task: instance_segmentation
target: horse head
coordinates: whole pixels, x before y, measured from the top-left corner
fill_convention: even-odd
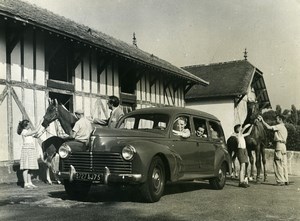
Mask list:
[[[246,122],[252,124],[253,124],[257,122],[257,119],[260,114],[261,114],[261,109],[260,111],[258,102],[249,102],[247,103],[248,115],[247,115],[249,122]]]
[[[59,114],[58,111],[58,103],[56,99],[52,100],[50,98],[48,99],[49,105],[44,116],[44,119],[42,123],[42,126],[46,128],[47,126],[48,128],[49,124],[57,119],[58,119]]]

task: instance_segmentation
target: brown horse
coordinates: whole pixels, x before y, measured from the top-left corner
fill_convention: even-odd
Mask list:
[[[250,179],[254,177],[254,158],[251,151],[254,151],[256,160],[255,163],[256,169],[257,171],[256,180],[258,183],[262,181],[260,175],[262,168],[263,163],[264,177],[264,181],[267,181],[267,176],[265,166],[266,162],[265,155],[265,147],[267,143],[267,134],[265,129],[263,125],[257,118],[260,114],[260,109],[259,111],[258,103],[252,102],[248,102],[248,109],[247,116],[244,122],[243,126],[247,124],[252,124],[253,126],[252,130],[249,136],[245,137],[246,145],[247,150],[251,166],[250,173]],[[232,158],[233,163],[237,154],[238,146],[238,142],[235,136],[231,136],[227,141],[228,150],[230,155]],[[247,171],[248,164],[246,164],[246,176],[248,176]],[[235,165],[233,170],[235,172]]]
[[[44,116],[44,119],[42,123],[42,126],[46,128],[47,127],[48,127],[50,123],[56,120],[58,120],[60,123],[62,127],[65,132],[66,133],[70,135],[70,134],[75,123],[78,119],[75,116],[75,115],[68,111],[63,105],[58,103],[56,99],[54,100],[49,99],[49,105]]]
[[[267,145],[267,133],[265,128],[261,121],[258,121],[257,118],[261,114],[261,110],[259,108],[258,103],[254,102],[249,102],[248,105],[248,113],[243,125],[250,124],[248,123],[253,124],[253,127],[251,132],[249,136],[245,137],[247,151],[248,153],[250,164],[251,164],[250,177],[254,177],[254,158],[252,154],[252,151],[254,151],[256,160],[255,161],[256,170],[257,170],[256,180],[258,183],[262,181],[260,175],[262,168],[261,166],[263,165],[264,177],[264,181],[267,181],[267,175],[265,167],[266,163],[265,152],[265,148]],[[246,166],[246,170],[247,172],[247,168]]]

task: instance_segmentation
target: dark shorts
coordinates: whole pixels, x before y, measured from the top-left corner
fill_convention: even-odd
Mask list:
[[[243,163],[248,163],[248,156],[247,149],[244,149],[238,148],[238,152],[237,156],[240,163],[240,164]]]

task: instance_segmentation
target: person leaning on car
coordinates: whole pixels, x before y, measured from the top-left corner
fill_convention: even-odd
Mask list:
[[[120,102],[118,97],[114,96],[110,96],[108,102],[107,102],[109,109],[111,109],[110,117],[106,120],[103,120],[96,118],[93,119],[93,123],[95,123],[99,124],[103,126],[107,126],[110,128],[115,128],[118,121],[124,114],[122,107],[119,106]]]
[[[73,128],[69,137],[65,138],[66,140],[70,139],[74,139],[74,141],[80,142],[85,144],[87,143],[91,133],[93,130],[92,126],[90,121],[84,117],[84,112],[80,109],[79,109],[75,111],[75,114],[78,119],[79,119],[75,124]]]
[[[190,130],[187,128],[185,128],[187,124],[187,119],[184,117],[179,117],[175,120],[173,128],[173,133],[176,135],[180,136],[184,138],[186,138],[190,137]]]

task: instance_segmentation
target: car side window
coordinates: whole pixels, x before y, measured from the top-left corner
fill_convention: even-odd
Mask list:
[[[195,133],[198,138],[204,139],[208,137],[208,132],[206,124],[206,120],[205,119],[197,118],[193,118],[194,127],[195,129]]]
[[[175,120],[173,124],[173,130],[172,130],[174,135],[184,137],[182,138],[186,138],[190,137],[191,133],[190,126],[189,117],[187,116],[178,116]]]
[[[208,128],[210,135],[212,139],[221,140],[223,136],[224,137],[222,129],[219,123],[212,121],[211,120],[208,124]]]

